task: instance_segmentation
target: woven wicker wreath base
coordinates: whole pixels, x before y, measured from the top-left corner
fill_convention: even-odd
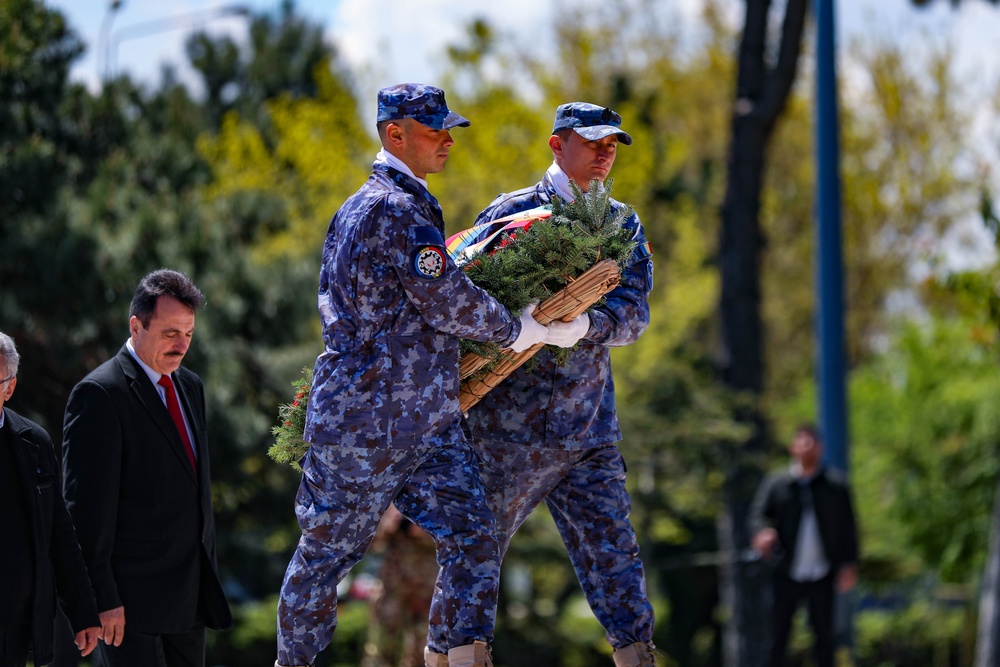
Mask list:
[[[608,259],[599,262],[570,282],[567,286],[540,304],[533,312],[534,319],[545,326],[556,320],[568,321],[578,316],[619,284],[619,267],[613,260]],[[462,382],[460,389],[460,403],[462,411],[466,412],[516,369],[531,358],[545,344],[539,343],[519,353],[515,353],[507,349],[501,351],[503,358],[489,373],[482,377],[471,378],[491,361],[473,353],[464,353],[460,360],[460,375]]]

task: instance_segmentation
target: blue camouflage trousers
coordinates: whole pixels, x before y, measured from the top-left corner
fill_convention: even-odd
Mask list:
[[[628,518],[632,503],[625,487],[626,469],[624,459],[615,445],[579,450],[546,449],[480,439],[474,444],[481,458],[482,475],[497,525],[496,533],[502,556],[506,553],[513,535],[537,505],[544,500],[567,549],[570,560],[590,607],[605,630],[608,641],[616,649],[637,642],[651,642],[654,622],[653,610],[647,596],[643,565],[638,556],[639,548],[634,530]],[[429,635],[439,642],[447,633],[447,626],[432,623]]]
[[[475,453],[468,444],[439,447],[362,448],[312,445],[302,462],[303,473],[296,499],[296,514],[302,533],[283,580],[278,605],[277,658],[281,665],[312,665],[318,653],[330,644],[337,624],[337,585],[361,559],[372,542],[379,520],[392,502],[403,515],[434,537],[439,567],[434,594],[439,600],[432,623],[441,628],[440,643],[432,647],[441,652],[479,640],[492,642],[496,608],[500,561],[492,514],[487,505]]]

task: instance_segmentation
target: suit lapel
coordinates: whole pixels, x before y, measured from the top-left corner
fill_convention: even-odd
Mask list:
[[[118,356],[118,360],[133,395],[146,411],[152,420],[164,435],[178,460],[193,480],[198,481],[196,473],[192,468],[179,433],[164,403],[153,384],[145,372],[135,361],[126,347],[123,347]]]
[[[34,504],[33,495],[35,491],[36,482],[38,474],[38,446],[22,434],[29,429],[26,423],[22,421],[18,415],[8,409],[4,411],[5,417],[5,424],[3,429],[7,431],[13,457],[16,462],[18,476],[21,481],[21,492],[26,502],[25,506],[30,513]],[[32,521],[32,530],[34,530],[34,521]]]

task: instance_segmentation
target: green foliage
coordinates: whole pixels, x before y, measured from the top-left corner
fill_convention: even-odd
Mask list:
[[[277,11],[256,13],[250,20],[249,37],[244,47],[228,35],[215,35],[205,31],[194,32],[186,41],[186,51],[191,64],[201,75],[205,91],[205,100],[202,107],[209,123],[216,128],[226,114],[235,111],[262,129],[268,126],[267,102],[285,95],[297,98],[317,98],[318,92],[317,68],[328,69],[334,62],[334,48],[324,40],[322,26],[314,24],[295,12],[293,2],[283,2]]]
[[[234,620],[233,628],[227,632],[208,632],[208,651],[210,664],[235,666],[257,664],[262,656],[273,656],[276,644],[276,630],[275,617],[278,604],[278,597],[275,593],[259,600],[246,601],[232,605]],[[359,664],[364,651],[364,643],[370,615],[369,607],[366,601],[344,600],[339,602],[337,612],[338,621],[336,636],[327,653],[338,657],[322,662],[323,655],[318,663],[334,667],[353,667]]]
[[[570,183],[574,196],[574,202],[563,202],[557,198],[553,203],[553,223],[565,225],[577,231],[585,241],[573,254],[578,257],[577,262],[595,262],[605,259],[613,259],[623,267],[636,247],[629,232],[621,226],[635,213],[631,206],[623,206],[616,212],[612,207],[611,193],[614,179],[608,179],[603,187],[596,181],[590,182],[588,193],[583,193],[575,182]]]
[[[905,328],[889,353],[877,363],[856,373],[851,383],[854,478],[866,556],[884,559],[893,554],[905,563],[910,553],[917,556],[944,581],[966,583],[975,582],[983,565],[998,474],[998,444],[1000,440],[1000,382],[996,372],[996,359],[970,338],[965,323],[933,321],[927,329],[912,325]],[[918,567],[911,562],[903,571]]]
[[[1000,262],[996,262],[992,265],[977,269],[951,272],[941,276],[936,276],[924,282],[922,291],[925,299],[935,311],[944,314],[957,314],[969,322],[971,336],[982,345],[995,351],[1000,349]],[[980,196],[980,214],[987,232],[993,237],[993,248],[1000,254],[1000,219],[997,215],[993,198],[989,192],[983,191]]]
[[[303,376],[292,383],[295,393],[292,403],[284,403],[279,406],[278,415],[278,424],[271,429],[272,433],[275,437],[275,441],[268,450],[268,455],[276,462],[290,464],[296,471],[302,472],[298,462],[308,450],[309,445],[303,438],[306,421],[306,410],[313,377],[312,368],[306,367],[303,371]]]
[[[514,233],[505,233],[496,251],[480,254],[462,267],[471,281],[489,293],[512,312],[519,312],[532,301],[543,301],[568,285],[572,280],[603,259],[612,259],[622,268],[635,249],[630,230],[621,226],[634,212],[628,205],[616,211],[611,207],[611,192],[613,183],[609,180],[604,186],[592,180],[586,193],[575,183],[571,182],[575,200],[566,204],[557,197],[553,199],[551,218]],[[461,349],[489,358],[496,358],[500,352],[496,344],[463,340]]]
[[[72,61],[83,52],[83,45],[75,32],[67,24],[62,14],[32,0],[11,0],[0,3],[0,192],[5,193],[0,199],[0,219],[19,218],[27,212],[43,212],[53,203],[53,194],[65,180],[69,146],[78,138],[76,124],[63,118],[68,100],[67,74]]]
[[[855,616],[855,649],[858,667],[887,667],[897,665],[916,665],[940,667],[967,665],[971,650],[969,639],[973,630],[970,626],[972,619],[963,607],[937,601],[918,600],[902,609],[864,610]],[[807,653],[803,647],[801,654]]]
[[[357,112],[357,101],[343,80],[327,69],[316,69],[318,96],[314,98],[277,97],[266,102],[269,120],[265,129],[234,112],[226,115],[217,134],[203,134],[198,141],[199,152],[213,166],[213,180],[204,193],[212,199],[245,196],[266,197],[280,203],[283,208],[281,220],[266,230],[253,244],[253,253],[262,263],[280,265],[286,263],[314,265],[318,274],[318,248],[322,246],[327,222],[342,202],[360,186],[370,172],[371,163],[377,151],[377,143],[366,132]],[[330,160],[330,145],[339,145],[342,158]]]
[[[946,261],[942,236],[976,211],[980,191],[986,184],[983,170],[954,168],[957,164],[981,164],[967,131],[971,110],[977,108],[970,91],[953,71],[953,54],[946,48],[932,48],[926,57],[915,57],[911,45],[878,41],[853,43],[844,68],[859,74],[845,90],[840,109],[841,136],[842,226],[848,363],[852,369],[878,353],[877,343],[890,334],[894,325],[886,302],[902,290],[919,289],[912,279],[914,265],[937,269]],[[814,224],[813,107],[807,94],[799,94],[792,99],[770,145],[761,220],[767,243],[762,269],[766,341],[767,395],[771,402],[791,399],[800,384],[813,374],[814,342],[811,334],[816,309]]]

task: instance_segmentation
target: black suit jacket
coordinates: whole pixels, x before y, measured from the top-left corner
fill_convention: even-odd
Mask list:
[[[35,558],[34,577],[33,633],[32,638],[35,665],[47,664],[53,660],[53,636],[56,596],[57,591],[64,611],[75,632],[100,625],[89,580],[75,530],[59,489],[59,469],[50,437],[40,426],[5,407],[3,429],[11,436],[15,466],[25,497],[25,507],[31,507],[30,520]],[[0,604],[3,604],[4,592],[0,590]]]
[[[215,527],[211,501],[204,391],[198,376],[182,367],[171,374],[194,437],[199,470],[192,469],[179,434],[153,383],[124,346],[117,355],[86,376],[72,391],[66,408],[63,447],[64,495],[75,522],[100,609],[104,611],[123,605],[127,629],[152,634],[185,633],[194,627],[200,610],[208,627],[222,629],[231,625],[231,614],[221,586],[216,565]]]
[[[831,570],[834,574],[845,564],[856,563],[858,559],[858,542],[854,511],[847,485],[843,478],[832,471],[823,468],[809,482],[821,540]],[[777,531],[781,553],[777,563],[778,571],[787,574],[793,561],[802,512],[799,483],[793,475],[787,472],[768,477],[758,490],[751,509],[750,526],[753,534],[766,527],[773,527]]]

